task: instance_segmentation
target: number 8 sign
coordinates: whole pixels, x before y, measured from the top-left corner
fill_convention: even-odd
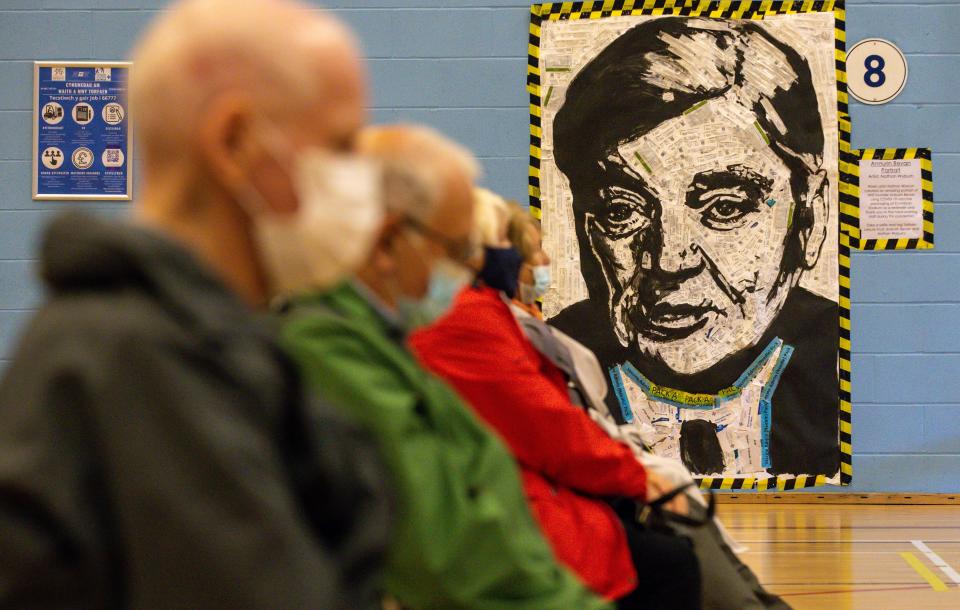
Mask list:
[[[866,104],[882,104],[891,101],[903,90],[907,77],[907,62],[902,52],[892,42],[877,38],[863,39],[853,46],[847,54],[848,91],[858,100]]]

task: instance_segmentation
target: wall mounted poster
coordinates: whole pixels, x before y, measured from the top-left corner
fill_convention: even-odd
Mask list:
[[[132,193],[132,163],[131,148],[132,132],[127,114],[127,90],[130,64],[123,62],[35,62],[33,136],[33,200],[130,200]]]
[[[532,96],[531,203],[542,220],[545,247],[553,262],[555,283],[542,302],[548,322],[593,349],[610,378],[606,409],[626,437],[658,454],[679,459],[707,486],[734,488],[800,487],[850,481],[848,243],[838,229],[841,150],[850,150],[843,66],[843,8],[830,2],[779,3],[621,2],[548,3],[533,7],[528,84]]]
[[[929,148],[879,148],[875,149],[854,149],[842,155],[841,169],[840,217],[841,231],[847,234],[851,248],[876,251],[934,249],[934,206],[932,152]],[[865,170],[870,175],[865,182],[863,174]]]

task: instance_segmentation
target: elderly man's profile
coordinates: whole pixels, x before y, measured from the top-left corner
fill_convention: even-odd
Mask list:
[[[810,63],[801,53],[760,23],[671,17],[646,20],[619,35],[576,73],[552,122],[553,159],[570,186],[581,273],[590,297],[568,305],[548,321],[594,350],[602,366],[642,391],[641,398],[623,406],[623,393],[609,392],[609,410],[622,424],[632,419],[650,429],[648,444],[658,453],[679,457],[695,474],[835,474],[839,467],[838,416],[838,302],[801,285],[801,280],[819,264],[827,240],[836,240],[835,201],[825,161],[827,142]]]

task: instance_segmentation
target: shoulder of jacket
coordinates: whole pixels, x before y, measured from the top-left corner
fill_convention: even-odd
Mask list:
[[[483,323],[482,328],[490,333],[498,335],[509,332],[513,328],[518,328],[518,324],[509,306],[502,299],[499,294],[485,291],[477,294],[472,294],[462,300],[461,304],[448,317],[453,322],[465,322],[470,328],[475,330],[479,322]]]
[[[332,357],[362,359],[365,366],[372,367],[382,365],[394,368],[401,365],[404,356],[402,347],[394,345],[392,340],[376,328],[357,320],[318,308],[299,308],[290,312],[282,323],[281,332],[281,342],[285,347],[294,351],[306,350],[315,354],[324,354]]]
[[[34,340],[46,342],[65,343],[72,339],[83,342],[86,348],[91,349],[100,346],[109,347],[124,344],[133,346],[147,344],[151,342],[171,342],[187,336],[183,329],[157,304],[137,292],[103,295],[73,295],[53,298],[38,311],[30,326],[30,335]]]

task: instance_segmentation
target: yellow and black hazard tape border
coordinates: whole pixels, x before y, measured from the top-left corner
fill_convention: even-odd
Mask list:
[[[642,15],[667,16],[698,16],[727,19],[761,19],[767,16],[815,12],[833,12],[835,17],[835,58],[838,95],[839,157],[841,182],[858,158],[850,146],[851,134],[845,63],[845,10],[843,0],[741,0],[586,0],[574,2],[555,2],[532,5],[531,10],[528,47],[527,90],[529,95],[530,117],[529,201],[531,214],[541,219],[540,182],[542,133],[541,72],[539,66],[541,26],[544,21],[556,21]],[[839,415],[841,464],[840,485],[849,485],[852,481],[850,321],[850,257],[851,238],[847,231],[853,221],[841,213],[838,233],[840,278],[839,296],[840,326],[839,354],[840,374]],[[834,475],[801,475],[764,478],[745,477],[699,478],[701,489],[725,490],[766,489],[790,490],[825,485]],[[932,244],[932,214],[931,210],[931,240]]]
[[[909,250],[934,248],[934,209],[932,159],[930,148],[881,148],[879,149],[855,149],[850,151],[848,163],[840,165],[842,181],[840,189],[841,228],[849,237],[852,248],[862,250]],[[859,161],[864,160],[911,160],[920,159],[923,213],[923,234],[922,238],[906,239],[861,239],[859,220]]]

